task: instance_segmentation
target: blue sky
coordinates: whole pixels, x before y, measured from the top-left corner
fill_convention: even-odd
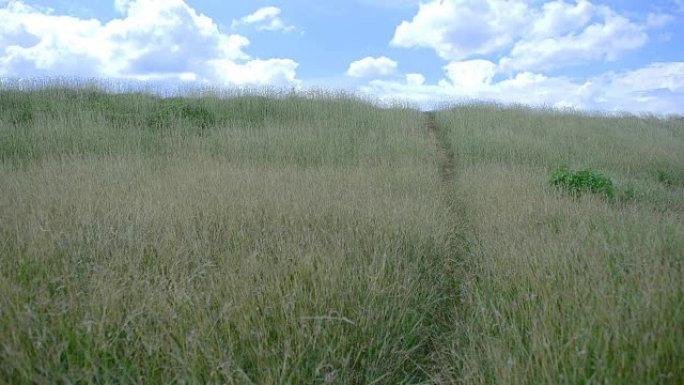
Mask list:
[[[222,87],[263,87],[330,88],[352,90],[386,101],[405,100],[426,106],[438,103],[480,100],[593,110],[668,113],[684,113],[684,0],[635,1],[631,0],[422,0],[275,0],[235,1],[205,0],[0,0],[0,78],[77,77],[198,84]]]

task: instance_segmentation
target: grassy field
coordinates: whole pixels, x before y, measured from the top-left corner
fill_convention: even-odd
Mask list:
[[[449,259],[452,247],[451,220],[441,195],[433,144],[424,130],[422,113],[408,109],[381,110],[344,95],[275,98],[256,95],[175,99],[161,99],[146,95],[108,95],[90,90],[51,89],[27,93],[8,91],[0,93],[2,128],[0,132],[0,273],[0,382],[19,383],[284,383],[396,383],[428,380],[443,304],[449,301]]]
[[[89,87],[50,87],[29,91],[0,89],[0,383],[319,383],[323,384],[478,383],[682,383],[684,379],[684,125],[681,119],[608,118],[492,106],[464,106],[428,114],[407,107],[379,108],[350,96],[338,94],[205,93],[179,98],[161,98],[142,93],[108,94]],[[616,193],[612,199],[589,193],[577,196],[549,185],[549,173],[563,162],[573,169],[593,167],[614,180]]]
[[[461,302],[453,311],[460,320],[443,352],[444,381],[484,384],[667,384],[684,383],[684,119],[605,118],[489,106],[468,106],[440,111],[435,118],[443,142],[449,147],[456,166],[453,190],[469,249],[459,270]],[[591,193],[578,195],[549,186],[549,174],[561,163],[572,169],[598,169],[614,181],[614,199]]]

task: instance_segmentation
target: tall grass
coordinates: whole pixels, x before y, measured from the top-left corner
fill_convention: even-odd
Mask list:
[[[673,118],[606,117],[482,105],[463,106],[427,114],[408,108],[381,109],[347,94],[241,93],[200,92],[167,98],[139,92],[113,94],[91,87],[56,86],[0,88],[0,383],[319,383],[326,384],[417,383],[684,383],[684,120]],[[552,171],[584,170],[610,185],[611,194],[593,194],[583,183],[580,195],[549,184]]]
[[[122,94],[109,94],[93,88],[47,88],[29,91],[11,89],[0,91],[0,119],[4,128],[0,134],[0,160],[15,162],[75,156],[105,157],[137,154],[170,157],[198,155],[224,158],[228,161],[248,164],[282,162],[305,166],[330,165],[334,166],[384,162],[420,162],[430,158],[430,152],[421,151],[420,142],[411,138],[420,132],[422,118],[419,112],[407,109],[396,109],[382,113],[370,104],[343,94],[324,94],[313,97],[295,95],[277,98],[264,94],[249,93],[232,97],[211,96],[163,98],[144,93]]]
[[[526,109],[485,106],[465,106],[438,112],[435,121],[453,150],[457,170],[452,190],[466,231],[468,251],[459,274],[461,304],[452,310],[459,321],[443,350],[442,379],[448,382],[516,384],[543,383],[684,383],[684,127],[681,120],[628,117],[596,117]],[[549,173],[563,162],[574,168],[593,167],[613,179],[619,196],[614,201],[592,193],[579,196],[549,186]],[[658,170],[669,170],[673,183],[660,183]]]
[[[0,383],[413,383],[428,380],[433,369],[432,354],[452,283],[449,277],[453,225],[441,195],[433,145],[424,131],[422,113],[406,109],[382,110],[347,96],[277,98],[258,95],[161,98],[145,94],[113,95],[90,89],[50,88],[26,91],[0,90]]]

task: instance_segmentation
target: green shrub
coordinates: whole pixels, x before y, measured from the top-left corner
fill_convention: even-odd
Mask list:
[[[673,183],[673,179],[674,179],[671,172],[667,170],[663,169],[661,169],[657,171],[658,175],[658,181],[670,187]]]
[[[156,130],[170,127],[174,122],[181,121],[189,122],[191,126],[202,129],[208,128],[216,124],[216,118],[214,114],[197,101],[188,100],[183,98],[172,98],[170,99],[160,100],[155,106],[152,112],[147,119],[147,126]]]
[[[196,127],[203,129],[205,129],[216,124],[216,118],[212,112],[205,107],[201,105],[186,104],[182,107],[181,111],[181,115],[192,123]]]
[[[576,195],[586,192],[601,194],[610,199],[615,198],[615,189],[612,180],[601,172],[590,168],[575,171],[570,169],[565,165],[561,165],[554,170],[551,174],[550,183],[554,186],[565,189]]]

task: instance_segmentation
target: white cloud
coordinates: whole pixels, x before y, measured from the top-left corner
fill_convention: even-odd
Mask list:
[[[384,56],[374,58],[369,56],[351,63],[346,73],[349,76],[358,78],[378,76],[385,76],[393,74],[397,68],[397,62]]]
[[[455,87],[473,89],[489,86],[496,73],[496,64],[486,60],[469,60],[471,61],[451,62],[444,67],[446,72],[449,84]]]
[[[271,85],[294,84],[299,82],[295,80],[298,63],[290,59],[270,59],[266,60],[251,60],[241,65],[229,60],[218,60],[210,62],[210,64],[224,83],[235,85],[255,85],[264,86]]]
[[[220,82],[225,85],[242,84],[262,84],[273,80],[273,85],[298,84],[295,71],[297,63],[289,59],[253,60],[245,51],[251,42],[242,35],[222,33],[212,19],[195,11],[182,0],[116,0],[115,5],[123,16],[104,23],[95,19],[86,20],[68,16],[55,15],[51,12],[15,0],[0,10],[0,76],[68,76],[171,80],[195,80],[203,82]]]
[[[476,71],[475,62],[451,63],[445,67],[445,78],[435,84],[426,84],[422,82],[400,81],[374,80],[360,89],[385,101],[404,100],[415,102],[427,107],[447,102],[480,101],[491,101],[505,103],[515,103],[536,106],[571,107],[582,110],[627,111],[684,114],[684,62],[655,63],[639,69],[617,73],[607,73],[582,81],[575,81],[565,77],[553,77],[531,72],[522,72],[504,80],[494,81],[487,70]],[[473,81],[465,81],[467,72],[459,73],[456,68],[474,70]],[[490,62],[484,66],[491,68],[494,64]]]
[[[412,86],[422,86],[425,82],[425,76],[419,73],[410,73],[405,75],[405,77],[407,85]]]
[[[235,29],[244,25],[253,25],[258,31],[271,31],[290,32],[296,30],[296,27],[292,25],[287,25],[280,16],[281,12],[280,8],[272,6],[260,8],[253,13],[232,22],[232,28]]]
[[[602,7],[603,22],[593,23],[579,30],[574,29],[563,35],[538,39],[522,39],[518,41],[508,55],[500,61],[501,70],[505,71],[536,70],[545,70],[579,64],[594,61],[615,61],[626,52],[635,50],[643,46],[648,39],[643,26],[638,25],[619,15]]]
[[[371,6],[385,8],[396,9],[400,9],[411,8],[419,5],[422,0],[353,0],[356,2],[367,6]]]
[[[452,61],[461,60],[468,57],[492,53],[510,46],[520,34],[527,23],[528,7],[524,0],[434,0],[427,3],[421,3],[418,12],[411,21],[404,21],[397,27],[391,44],[400,47],[425,47],[434,49],[441,58]]]
[[[588,0],[578,0],[569,3],[564,0],[541,2],[522,0],[433,0],[422,4],[412,20],[402,22],[396,29],[391,45],[408,48],[417,47],[431,48],[444,60],[457,62],[466,59],[492,55],[501,57],[499,70],[510,73],[518,71],[542,71],[595,61],[614,61],[626,53],[642,47],[648,40],[647,29],[660,27],[672,21],[672,17],[665,14],[652,14],[642,23],[631,20],[602,5],[594,5]]]
[[[545,75],[545,71],[593,62],[611,62],[647,44],[649,31],[670,24],[675,18],[665,13],[649,14],[639,20],[631,19],[604,5],[595,4],[588,0],[563,0],[541,1],[519,0],[428,0],[421,4],[413,19],[397,26],[391,45],[409,48],[422,47],[434,50],[437,55],[448,62],[444,67],[444,78],[433,84],[426,84],[423,78],[410,79],[408,75],[405,81],[374,80],[363,87],[364,91],[386,99],[405,99],[424,104],[432,104],[444,101],[483,100],[534,105],[573,107],[583,109],[645,111],[682,113],[684,102],[684,62],[656,63],[630,71],[604,74],[581,80]],[[675,0],[680,7],[683,0]]]
[[[126,14],[128,9],[129,5],[135,1],[131,0],[114,0],[114,4],[115,8],[118,12],[122,14]]]
[[[605,74],[598,78],[597,82],[602,85],[600,93],[600,105],[609,106],[617,110],[638,111],[651,111],[684,114],[684,62],[668,62],[664,63],[653,63],[645,67],[626,72]]]
[[[597,8],[586,0],[578,0],[574,5],[560,1],[553,1],[543,4],[540,11],[537,12],[535,19],[531,27],[531,36],[535,39],[541,39],[559,36],[575,31],[587,25],[591,20]]]

